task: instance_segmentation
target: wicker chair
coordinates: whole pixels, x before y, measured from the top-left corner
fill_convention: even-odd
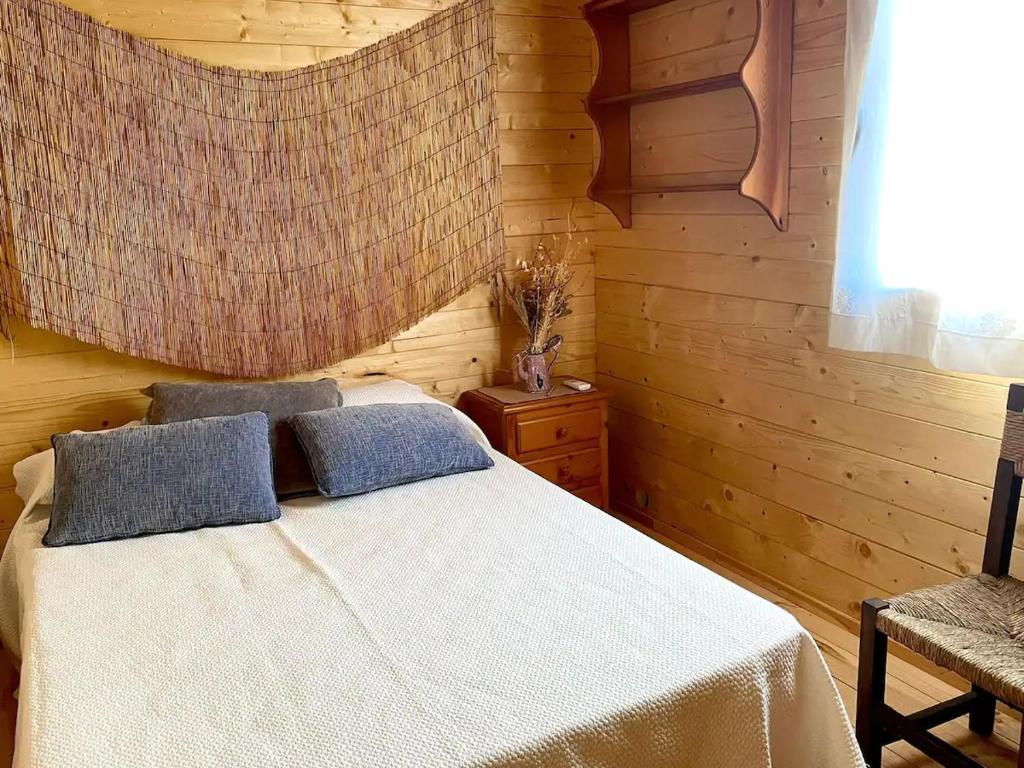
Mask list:
[[[992,733],[997,699],[1019,710],[1024,710],[1024,583],[1008,576],[1014,534],[1024,472],[1024,385],[1011,385],[1000,457],[997,468],[981,574],[885,600],[869,599],[862,604],[856,722],[856,736],[870,768],[880,767],[882,747],[902,738],[947,768],[981,768],[979,764],[927,731],[937,725],[966,714],[972,731],[986,736]],[[970,692],[910,715],[903,716],[884,703],[887,644],[890,638],[963,677],[973,684]],[[1018,766],[1024,766],[1024,758],[1018,756]]]

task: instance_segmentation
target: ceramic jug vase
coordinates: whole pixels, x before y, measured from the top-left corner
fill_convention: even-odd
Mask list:
[[[526,390],[531,393],[548,393],[553,387],[551,371],[558,357],[558,351],[563,339],[559,334],[550,338],[545,344],[541,353],[530,354],[524,350],[516,354],[513,369],[516,379],[523,382]]]

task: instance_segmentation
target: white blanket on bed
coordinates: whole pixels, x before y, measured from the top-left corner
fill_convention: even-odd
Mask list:
[[[813,641],[789,615],[495,454],[493,470],[431,480],[344,500],[309,499],[286,503],[279,522],[55,549],[40,547],[48,507],[40,507],[19,521],[0,566],[3,640],[23,656],[16,766],[76,768],[218,766],[409,766],[588,766],[841,767],[862,765],[833,682]]]

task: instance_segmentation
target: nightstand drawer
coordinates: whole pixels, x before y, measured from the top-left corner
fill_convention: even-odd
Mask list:
[[[549,416],[544,418],[527,420],[521,417],[516,422],[516,434],[518,451],[520,455],[557,446],[599,439],[602,434],[603,428],[600,409],[595,408]]]
[[[600,448],[524,463],[523,465],[551,482],[569,490],[591,486],[600,485],[602,473],[602,457]]]

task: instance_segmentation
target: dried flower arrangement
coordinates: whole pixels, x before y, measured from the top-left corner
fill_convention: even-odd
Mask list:
[[[571,314],[569,284],[575,274],[563,251],[559,256],[558,251],[541,243],[536,246],[530,257],[516,262],[519,273],[510,280],[502,277],[503,295],[529,336],[529,343],[525,351],[529,354],[543,354],[547,343],[551,337],[554,324],[560,319]]]
[[[499,309],[503,298],[513,310],[529,337],[527,347],[515,356],[514,372],[527,383],[527,390],[535,392],[549,391],[551,387],[550,368],[554,365],[562,338],[552,332],[557,321],[571,314],[570,302],[572,295],[569,287],[575,274],[571,262],[574,256],[588,245],[588,241],[573,234],[571,227],[568,235],[549,237],[549,243],[541,242],[534,249],[530,256],[517,262],[518,271],[510,278],[500,275]],[[548,361],[546,355],[553,352],[553,359]]]

